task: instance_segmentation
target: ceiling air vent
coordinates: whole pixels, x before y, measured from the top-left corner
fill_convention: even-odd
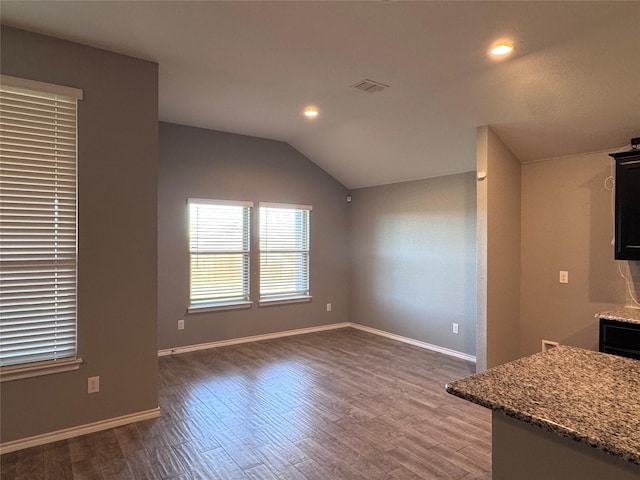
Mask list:
[[[365,79],[351,86],[354,88],[363,91],[367,93],[372,93],[379,92],[389,87],[389,86],[384,84],[367,79]]]

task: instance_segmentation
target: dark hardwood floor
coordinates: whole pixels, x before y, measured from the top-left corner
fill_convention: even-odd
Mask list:
[[[491,479],[490,411],[445,393],[444,383],[473,373],[473,364],[349,328],[323,332],[159,358],[161,418],[7,454],[0,457],[2,480],[221,479],[360,479]]]

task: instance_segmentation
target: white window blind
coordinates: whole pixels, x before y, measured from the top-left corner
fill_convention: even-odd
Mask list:
[[[0,366],[5,367],[37,362],[76,358],[77,318],[76,310],[77,218],[76,169],[77,161],[77,100],[82,98],[82,92],[76,89],[2,76],[0,84]]]
[[[206,308],[249,301],[250,291],[250,215],[252,203],[246,202],[220,202],[209,200],[189,199],[189,235],[191,272],[190,279],[190,308]]]
[[[289,299],[309,296],[309,227],[311,206],[304,206],[269,204],[260,204],[259,213],[260,275],[260,300],[264,301]]]

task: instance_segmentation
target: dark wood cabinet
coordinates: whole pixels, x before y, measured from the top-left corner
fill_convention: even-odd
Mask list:
[[[616,163],[615,196],[615,259],[624,260],[640,260],[640,149],[626,152],[611,154]]]
[[[640,360],[640,323],[625,322],[616,320],[600,319],[600,332],[599,351],[603,352]]]

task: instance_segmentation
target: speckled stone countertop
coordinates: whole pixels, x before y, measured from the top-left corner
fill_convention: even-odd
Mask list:
[[[631,323],[640,323],[640,308],[623,307],[610,311],[609,311],[596,314],[596,318],[610,320],[614,320]]]
[[[445,387],[449,393],[557,434],[583,443],[636,464],[640,465],[640,361],[561,345],[553,349],[498,366],[476,375],[452,382]]]

